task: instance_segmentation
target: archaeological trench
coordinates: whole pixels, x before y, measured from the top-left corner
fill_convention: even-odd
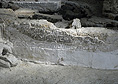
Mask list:
[[[118,84],[118,0],[0,0],[0,84]]]

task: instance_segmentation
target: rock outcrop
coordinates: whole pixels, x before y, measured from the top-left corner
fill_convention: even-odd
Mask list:
[[[3,31],[1,35],[0,33],[1,40],[1,45],[4,47],[0,47],[1,49],[1,64],[7,67],[11,67],[17,64],[13,62],[18,62],[16,61],[17,59],[24,60],[29,62],[40,63],[40,62],[48,64],[67,65],[74,65],[88,67],[100,69],[118,69],[118,52],[118,32],[116,31],[101,27],[82,27],[81,24],[82,19],[75,19],[74,18],[73,23],[69,24],[72,26],[67,29],[65,28],[59,28],[54,25],[54,24],[43,19],[38,20],[24,19],[19,19],[16,15],[13,10],[9,9],[0,9],[0,23],[1,31]],[[100,23],[102,22],[98,20],[100,19],[84,18],[92,22],[92,20],[94,24],[105,24],[108,22],[104,23]],[[8,46],[10,48],[8,48],[4,46]],[[86,14],[85,11],[84,14]],[[117,23],[117,21],[114,22]],[[6,43],[3,42],[5,41]],[[11,43],[10,45],[8,44]]]
[[[65,2],[63,6],[62,4],[60,11],[58,12],[63,15],[61,16],[66,20],[71,20],[77,18],[90,17],[91,17],[92,13],[92,11],[91,7],[87,4],[83,3],[84,4],[78,3],[80,4],[76,3],[69,1],[70,2]]]
[[[50,22],[55,23],[63,20],[63,18],[59,15],[53,15],[47,14],[37,13],[33,15],[31,19],[36,19],[40,20],[41,19],[45,19]]]
[[[14,12],[17,17],[21,19],[28,19],[32,18],[33,15],[35,15],[35,13],[38,13],[38,10],[34,10],[25,8],[21,8],[19,9]]]
[[[17,58],[14,56],[12,51],[13,45],[11,42],[7,41],[4,40],[2,34],[3,34],[3,30],[1,26],[0,29],[0,67],[8,68],[16,66],[18,63],[19,62]]]
[[[104,0],[103,7],[103,14],[107,17],[113,20],[117,20],[118,22],[118,17],[117,19],[118,15],[118,1],[116,0]]]
[[[0,9],[0,20],[2,23],[3,24],[6,26],[10,26],[11,25],[16,21],[18,21],[18,19],[13,10],[11,9]]]
[[[112,20],[107,18],[103,18],[94,16],[93,17],[88,19],[89,18],[82,18],[81,21],[82,26],[87,27],[105,27],[109,29],[113,29],[117,30],[118,28],[118,21]]]
[[[15,55],[14,56],[12,49],[13,49],[13,45],[7,38],[7,41],[4,37],[5,32],[4,34],[5,31],[7,26],[11,25],[11,23],[13,23],[16,19],[15,15],[13,11],[9,9],[0,9],[0,67],[3,67],[8,68],[16,66],[18,63],[19,62]]]
[[[30,9],[37,10],[40,12],[45,13],[53,13],[58,11],[58,10],[61,6],[61,2],[59,1],[47,1],[49,2],[45,1],[41,1],[37,2],[33,1],[14,1],[14,3],[18,5],[18,6],[22,8],[26,8]]]
[[[4,1],[0,1],[0,8],[11,8],[12,10],[16,10],[20,8],[20,7],[12,2],[7,1],[3,0]]]
[[[24,20],[19,23],[14,25],[14,28],[8,27],[5,34],[14,45],[13,52],[18,55],[18,58],[24,60],[38,62],[40,63],[41,62],[48,64],[52,64],[67,65],[76,65],[88,67],[103,69],[117,69],[117,59],[118,59],[117,56],[118,42],[117,37],[118,33],[113,30],[111,30],[104,28],[88,27],[76,29],[60,29],[51,23],[45,20]],[[115,59],[115,60],[111,60],[113,59]],[[101,64],[102,62],[102,66]]]

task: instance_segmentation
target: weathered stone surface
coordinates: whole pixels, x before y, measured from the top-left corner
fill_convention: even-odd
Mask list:
[[[10,9],[15,10],[19,9],[19,6],[11,2],[7,1],[0,1],[0,8],[12,8]]]
[[[0,19],[3,23],[4,24],[6,25],[4,26],[9,26],[13,24],[17,19],[18,21],[18,19],[15,14],[13,10],[11,9],[0,9]]]
[[[118,6],[117,8],[118,4],[118,1],[116,0],[104,0],[103,7],[103,12],[116,14],[118,13]]]
[[[16,25],[15,28],[6,28],[6,32],[7,31],[5,34],[9,39],[14,44],[13,53],[18,55],[18,58],[24,60],[40,62],[52,64],[69,65],[76,65],[80,66],[89,67],[100,69],[118,69],[117,67],[118,63],[117,53],[118,47],[118,42],[117,38],[118,32],[116,32],[113,30],[109,30],[105,28],[99,28],[91,27],[76,29],[59,29],[56,27],[51,23],[45,20],[31,20],[25,21],[25,20],[19,24]]]
[[[77,29],[81,28],[81,24],[80,20],[76,18],[76,19],[73,20],[72,24],[72,28]]]
[[[66,27],[70,28],[69,25],[70,22],[68,21],[62,21],[60,22],[61,21],[55,23],[55,25],[56,27],[61,28],[68,28]]]
[[[8,68],[12,67],[17,66],[18,62],[18,60],[14,55],[10,54],[8,54],[10,55],[0,56],[0,67]]]
[[[51,13],[52,11],[52,13],[57,11],[60,7],[61,6],[61,2],[59,1],[47,1],[49,2],[45,1],[41,1],[37,2],[33,1],[21,1],[23,2],[18,1],[14,2],[16,1],[13,2],[22,8],[28,8],[38,10],[39,12],[43,12],[48,13],[46,12]]]
[[[102,15],[103,7],[103,1],[105,0],[68,0],[66,1],[70,1],[80,4],[86,4],[87,3],[90,7],[92,11],[92,14],[96,16],[101,16]],[[62,0],[62,1],[63,1],[64,0]]]
[[[2,43],[3,39],[3,31],[5,27],[5,26],[4,22],[0,19],[1,20],[0,23],[0,40]]]
[[[33,15],[38,12],[38,10],[34,10],[25,8],[21,8],[17,10],[16,9],[15,13],[18,18],[26,18],[24,19],[32,18]]]
[[[105,17],[109,18],[109,19],[118,21],[118,14],[108,13],[103,13]]]
[[[18,28],[21,32],[33,38],[34,39],[41,41],[56,42],[64,42],[68,43],[72,42],[74,38],[73,37],[68,35],[66,32],[62,31],[55,26],[51,23],[45,20],[29,20],[31,21],[21,23],[19,27]],[[66,36],[68,38],[63,38]]]
[[[10,68],[10,66],[9,62],[5,61],[0,59],[0,67],[9,68]]]
[[[17,5],[11,2],[9,2],[8,5],[9,6],[6,8],[10,8],[15,11],[16,9],[17,11],[20,7]]]
[[[88,5],[84,3],[85,4],[80,4],[69,1],[68,1],[64,3],[64,6],[63,4],[59,12],[59,13],[63,15],[61,16],[66,20],[71,20],[77,18],[90,17],[91,17],[92,13],[92,11],[90,7],[88,6],[90,5]]]
[[[0,8],[7,8],[8,6],[8,2],[4,1],[0,1],[0,5],[1,4]]]
[[[10,15],[11,14],[7,13],[9,18],[7,18],[4,11],[2,9],[1,15],[2,13],[1,18],[3,21],[1,21],[2,25],[0,27],[2,27],[5,25],[5,27],[3,37],[13,43],[12,53],[18,58],[23,60],[27,60],[33,62],[41,62],[49,64],[68,65],[74,65],[88,67],[100,69],[118,69],[118,43],[118,32],[113,30],[105,29],[107,28],[95,27],[84,27],[77,29],[60,29],[56,27],[53,23],[49,22],[46,20],[24,20],[24,19],[20,21],[15,19],[14,15]],[[8,65],[6,66],[11,66],[11,61],[9,62],[8,63],[3,60],[3,64]],[[2,55],[6,56],[6,53],[3,53],[3,47],[1,47],[0,46]],[[10,20],[9,26],[8,26],[7,22],[9,22],[6,20]],[[9,45],[10,49],[12,48]],[[14,24],[10,24],[11,22]],[[9,49],[5,47],[5,48],[9,50]],[[98,21],[97,19],[96,23]],[[4,21],[4,25],[3,24]]]
[[[0,63],[0,67],[8,68],[16,66],[18,63],[18,59],[14,56],[12,52],[13,44],[9,42],[3,40],[2,38],[0,38],[1,39],[2,39],[2,41],[0,40]]]
[[[20,25],[17,26],[17,29],[24,34],[29,35],[27,36],[31,37],[36,40],[42,41],[53,42],[57,42],[61,43],[61,42],[66,44],[67,43],[72,43],[76,41],[80,40],[79,37],[81,38],[85,38],[80,36],[82,35],[83,37],[84,33],[84,32],[88,32],[87,33],[85,36],[89,37],[90,36],[91,39],[96,39],[95,44],[99,44],[99,43],[101,39],[101,44],[103,40],[104,41],[106,42],[106,39],[104,38],[107,38],[107,32],[108,30],[104,28],[99,29],[101,30],[98,29],[100,28],[92,28],[88,29],[90,28],[74,29],[59,29],[54,25],[50,22],[49,22],[46,20],[28,20],[30,21],[21,22]],[[95,32],[98,32],[98,33],[97,36],[94,35],[96,35]],[[98,40],[95,38],[93,37],[98,37],[99,38]],[[93,29],[94,29],[94,31],[90,31]],[[101,31],[99,33],[98,31],[98,30]],[[116,35],[118,34],[114,32]],[[102,31],[103,29],[104,31],[104,32]],[[91,33],[93,32],[94,34]],[[86,35],[88,34],[90,35]],[[99,35],[100,33],[100,37]],[[87,45],[89,45],[88,43]],[[80,32],[81,31],[83,32]],[[94,41],[93,42],[94,44]]]
[[[38,14],[34,14],[32,17],[32,19],[40,19],[38,20],[42,19],[46,19],[47,21],[55,23],[55,22],[62,21],[62,17],[59,15],[52,15],[46,14],[36,13]]]
[[[7,40],[5,40],[4,36],[5,32],[4,34],[6,26],[5,25],[4,21],[0,21],[0,67],[8,68],[16,66],[18,64],[18,60],[17,59],[13,54],[12,50],[13,48],[13,44]]]
[[[117,18],[118,16],[118,1],[116,0],[104,0],[103,7],[103,14],[107,17],[113,20],[118,20]]]
[[[93,16],[95,17],[93,17],[88,19],[86,18],[82,18],[81,21],[82,26],[87,27],[105,27],[111,29],[118,29],[118,21],[115,21],[110,19],[98,17]]]

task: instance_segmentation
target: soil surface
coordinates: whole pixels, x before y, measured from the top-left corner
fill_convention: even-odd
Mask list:
[[[118,84],[118,70],[98,70],[89,68],[85,68],[76,66],[68,66],[52,65],[41,64],[27,63],[20,63],[19,65],[10,69],[3,69],[5,68],[0,69],[0,84]]]

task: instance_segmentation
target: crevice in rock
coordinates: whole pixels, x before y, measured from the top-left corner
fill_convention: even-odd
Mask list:
[[[5,55],[7,55],[8,51],[9,53],[8,49],[4,48],[3,47],[2,53],[3,57]]]

